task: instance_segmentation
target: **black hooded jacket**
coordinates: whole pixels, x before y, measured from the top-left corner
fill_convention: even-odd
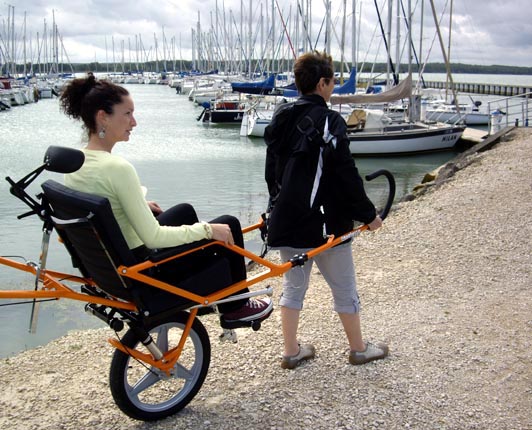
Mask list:
[[[371,222],[376,217],[376,209],[365,193],[363,182],[350,152],[346,123],[339,113],[328,108],[323,98],[318,95],[301,96],[295,103],[289,103],[279,106],[265,132],[265,140],[267,147],[265,175],[270,197],[270,211],[268,225],[268,245],[273,246],[289,246],[299,248],[315,247],[324,243],[326,234],[341,235],[352,230],[355,220],[365,223]]]

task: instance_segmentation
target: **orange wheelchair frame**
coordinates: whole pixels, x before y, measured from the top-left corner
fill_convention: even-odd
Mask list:
[[[86,302],[86,310],[103,320],[117,333],[117,337],[108,340],[116,350],[111,363],[110,388],[117,406],[130,417],[142,420],[157,420],[176,413],[188,404],[199,390],[206,376],[210,362],[210,344],[208,334],[198,318],[200,309],[215,306],[220,303],[260,295],[272,295],[271,287],[257,291],[240,294],[236,293],[275,276],[279,276],[294,267],[301,265],[318,254],[365,231],[369,226],[363,225],[339,237],[330,236],[324,244],[303,254],[294,256],[290,261],[277,264],[243,248],[217,241],[211,241],[190,247],[176,254],[155,262],[148,260],[129,266],[119,265],[116,269],[118,275],[187,299],[193,304],[170,315],[145,319],[135,302],[118,298],[101,291],[92,278],[54,271],[46,268],[46,260],[50,235],[55,226],[48,225],[44,232],[39,263],[22,263],[6,257],[0,257],[0,264],[14,269],[32,274],[35,278],[34,290],[0,290],[0,299],[26,299],[33,303],[32,316],[32,330],[36,321],[37,306],[40,300],[63,298]],[[150,269],[201,250],[207,249],[214,245],[222,246],[267,269],[208,295],[201,295],[162,281],[146,274]],[[67,174],[69,169],[58,167],[47,151],[44,165],[17,182],[6,178],[11,185],[11,193],[26,203],[33,210],[18,217],[36,214],[42,218],[46,226],[50,221],[43,213],[42,204],[28,196],[24,190],[44,169]],[[388,179],[390,190],[387,203],[380,217],[385,218],[394,199],[395,183],[391,174],[382,170],[366,177],[367,181],[383,174]],[[258,230],[264,231],[266,222],[262,221],[242,229],[243,234]],[[234,328],[239,326],[224,326],[224,334],[220,337],[236,341]],[[161,398],[159,392],[154,392],[157,386],[163,386],[169,397]],[[82,291],[78,292],[66,284],[67,281],[82,285]],[[253,321],[246,325],[257,331],[260,327],[260,321]],[[124,322],[131,328],[121,339],[118,334],[124,327]],[[152,402],[150,395],[157,399]]]

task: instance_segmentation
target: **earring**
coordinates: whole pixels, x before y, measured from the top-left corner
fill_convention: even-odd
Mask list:
[[[98,137],[103,140],[105,137],[105,133],[106,133],[104,128],[102,128],[98,134]]]

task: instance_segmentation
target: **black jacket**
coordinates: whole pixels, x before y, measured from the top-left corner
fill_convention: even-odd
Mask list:
[[[265,176],[272,204],[268,226],[268,244],[272,246],[315,247],[324,243],[325,233],[337,236],[352,230],[355,220],[365,223],[371,222],[376,216],[375,207],[366,195],[362,181],[350,152],[346,124],[338,112],[329,109],[321,96],[317,95],[301,96],[295,103],[288,103],[278,108],[265,132],[265,141],[267,145]],[[333,139],[325,143],[322,137],[327,123],[326,135],[332,135]],[[321,176],[319,167],[320,151],[322,158]]]

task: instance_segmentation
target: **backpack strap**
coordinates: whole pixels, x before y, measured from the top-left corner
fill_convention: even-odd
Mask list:
[[[296,126],[297,130],[310,141],[313,141],[315,138],[320,136],[319,130],[315,126],[314,120],[307,113],[303,118]]]

